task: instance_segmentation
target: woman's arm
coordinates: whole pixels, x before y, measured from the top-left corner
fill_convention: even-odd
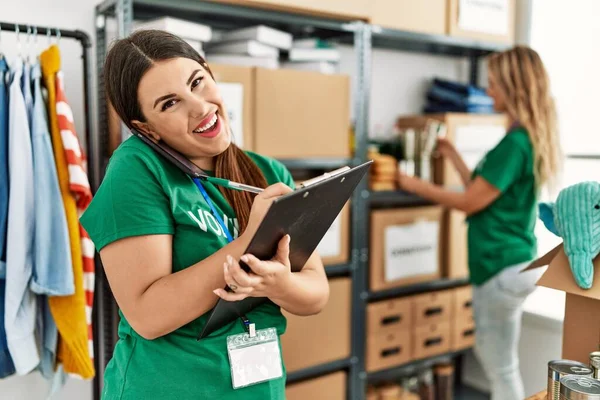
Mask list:
[[[424,198],[446,207],[458,209],[470,215],[474,214],[484,209],[494,202],[500,196],[501,191],[481,177],[478,177],[467,187],[465,192],[455,192],[447,190],[439,186],[424,181],[417,178],[401,175],[399,179],[399,185],[405,190],[418,195]]]
[[[148,235],[123,239],[108,245],[99,252],[112,291],[127,320],[138,334],[147,339],[154,339],[167,334],[196,319],[211,309],[218,299],[212,292],[214,288],[225,286],[222,270],[222,265],[228,254],[242,255],[250,241],[242,236],[209,257],[179,272],[172,273],[172,235]]]
[[[437,152],[450,161],[455,168],[459,174],[462,182],[466,188],[472,183],[471,176],[471,172],[466,163],[460,154],[452,143],[446,139],[438,139],[437,146]]]
[[[218,296],[228,301],[239,301],[249,297],[267,297],[281,307],[292,314],[305,316],[319,313],[327,303],[329,296],[329,288],[327,279],[321,259],[316,252],[309,259],[301,271],[292,273],[289,258],[289,248],[290,238],[287,234],[279,243],[277,254],[272,260],[262,261],[251,255],[245,255],[241,258],[251,269],[250,273],[245,272],[234,257],[228,257],[229,264],[225,266],[224,276],[228,286],[236,289],[233,293],[218,288],[214,291]]]
[[[247,248],[253,235],[273,200],[291,190],[283,184],[276,184],[269,187],[255,197],[248,226],[240,237],[205,259],[181,271],[173,273],[172,235],[147,235],[121,239],[106,246],[100,252],[106,275],[118,304],[128,321],[136,332],[146,339],[153,339],[169,333],[192,321],[212,309],[218,299],[213,293],[214,287],[224,287],[223,265],[229,255],[239,258]]]

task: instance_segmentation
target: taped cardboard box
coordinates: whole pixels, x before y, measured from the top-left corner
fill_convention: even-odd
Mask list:
[[[350,81],[347,75],[327,75],[314,72],[285,69],[276,70],[260,68],[255,68],[255,94],[254,98],[255,122],[254,130],[255,136],[253,150],[260,154],[280,159],[317,158],[350,158]]]
[[[371,216],[370,259],[370,289],[376,291],[428,281],[440,279],[443,265],[443,256],[440,246],[442,242],[442,208],[438,206],[382,210],[372,211]]]
[[[444,242],[446,244],[444,249],[445,257],[445,267],[444,276],[448,278],[455,279],[467,278],[469,275],[468,260],[467,226],[465,213],[457,210],[445,210],[445,230],[446,236]]]
[[[448,35],[484,41],[490,41],[508,44],[514,43],[515,35],[516,0],[493,0],[489,1],[467,0],[448,0]]]
[[[415,328],[414,332],[413,347],[413,358],[417,360],[422,359],[449,352],[451,347],[451,328],[452,324],[448,321],[437,324],[433,324]]]
[[[377,25],[387,28],[424,33],[444,35],[446,33],[447,13],[447,0],[373,0],[371,4],[372,8],[371,15],[371,23]]]
[[[347,203],[333,223],[319,244],[317,250],[325,266],[346,263],[349,261],[350,212],[350,204]]]
[[[420,327],[450,322],[452,318],[454,291],[452,290],[448,290],[442,291],[421,294],[411,297],[413,306],[413,325],[416,327]]]
[[[347,278],[330,279],[330,295],[328,303],[322,312],[314,316],[304,317],[293,315],[284,311],[287,321],[287,331],[281,338],[282,351],[287,371],[292,372],[313,366],[348,358],[350,354],[351,308],[351,280]],[[328,334],[317,334],[324,331]],[[307,336],[305,332],[312,333]]]
[[[273,9],[281,11],[339,19],[356,20],[354,19],[367,20],[370,14],[370,4],[368,0],[212,0],[210,1],[229,3],[260,8]]]
[[[231,127],[234,138],[234,142],[243,149],[252,151],[254,148],[254,111],[253,107],[254,85],[253,68],[229,65],[210,63],[210,67],[218,84],[220,85],[220,89],[226,109],[229,115]],[[242,87],[232,86],[238,85]]]
[[[538,285],[566,292],[565,315],[563,325],[563,335],[562,358],[573,360],[589,364],[589,353],[600,350],[600,284],[598,280],[600,273],[600,255],[594,261],[594,268],[595,282],[591,289],[585,290],[578,287],[572,275],[568,259],[561,244],[531,264],[526,270],[549,266],[538,282]]]
[[[286,400],[303,400],[312,399],[316,400],[320,399],[335,400],[346,400],[347,376],[345,372],[339,372],[297,383],[286,386]]]
[[[366,350],[366,368],[368,372],[372,372],[393,367],[407,363],[412,360],[413,346],[413,335],[411,330],[406,329],[377,335],[370,335],[367,337]]]

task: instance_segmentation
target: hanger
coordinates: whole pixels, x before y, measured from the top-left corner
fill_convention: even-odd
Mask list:
[[[27,29],[26,46],[26,62],[29,63],[31,58],[30,55],[31,53],[32,29],[30,25],[27,25]]]
[[[21,58],[22,60],[22,46],[20,36],[20,31],[19,24],[16,24],[15,27],[15,31],[17,42],[17,52],[18,58]]]

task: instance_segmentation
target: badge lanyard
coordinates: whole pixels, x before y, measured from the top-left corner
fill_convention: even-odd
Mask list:
[[[222,229],[226,236],[229,244],[234,240],[232,236],[219,213],[217,211],[213,203],[205,189],[199,178],[193,178],[193,180],[196,185],[210,208],[213,215]]]
[[[218,224],[220,225],[227,238],[229,244],[233,241],[233,238],[223,220],[223,219],[217,211],[204,186],[199,178],[193,178],[194,183],[195,183],[209,207]],[[240,318],[241,318],[242,324],[247,332],[249,332],[252,337],[255,335],[255,324],[251,323],[243,314]]]

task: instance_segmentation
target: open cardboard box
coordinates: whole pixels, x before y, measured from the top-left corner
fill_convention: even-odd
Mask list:
[[[524,270],[529,270],[549,265],[548,269],[538,281],[538,285],[566,292],[565,316],[563,324],[563,345],[562,358],[577,361],[587,364],[591,352],[600,350],[600,255],[594,261],[594,272],[595,282],[591,289],[585,290],[578,287],[572,275],[568,259],[561,244],[531,264]]]

